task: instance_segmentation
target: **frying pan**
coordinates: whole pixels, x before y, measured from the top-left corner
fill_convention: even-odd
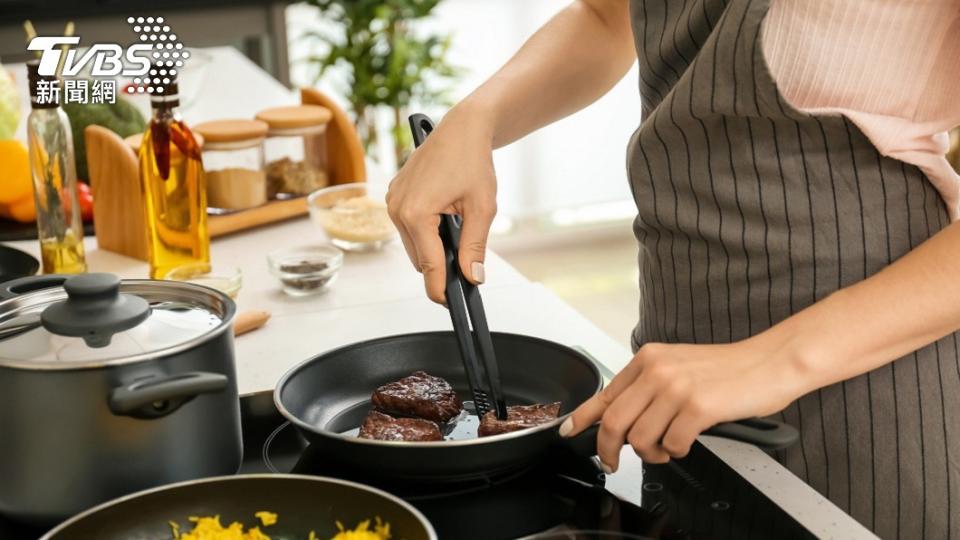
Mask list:
[[[32,275],[36,273],[40,265],[36,258],[22,251],[12,248],[6,246],[0,245],[0,283],[19,278]]]
[[[248,527],[260,524],[253,514],[260,511],[270,511],[278,514],[277,524],[260,529],[274,539],[306,539],[311,530],[317,533],[317,538],[331,538],[337,533],[336,520],[342,522],[345,527],[352,528],[360,522],[378,516],[390,525],[392,537],[410,540],[435,540],[437,536],[432,527],[422,514],[407,503],[385,492],[360,484],[325,477],[290,475],[244,475],[195,480],[139,492],[100,505],[69,519],[46,534],[41,540],[127,540],[135,538],[172,538],[169,520],[179,523],[182,533],[190,530],[189,516],[220,516],[223,526],[237,520]]]
[[[453,332],[428,332],[393,336],[353,344],[319,355],[294,367],[280,379],[273,396],[278,409],[317,449],[346,465],[390,478],[438,481],[456,481],[491,476],[531,464],[553,445],[564,444],[583,456],[595,456],[597,430],[595,426],[570,439],[560,439],[556,429],[568,414],[602,388],[603,380],[591,358],[567,346],[534,337],[494,332],[492,336],[500,367],[504,395],[508,405],[561,402],[560,416],[555,421],[530,429],[476,439],[476,416],[461,420],[452,440],[437,442],[413,442],[360,439],[354,433],[371,407],[370,396],[377,387],[420,370],[447,380],[463,400],[469,400],[471,395],[467,378],[459,357],[458,345]],[[749,442],[769,450],[791,445],[798,437],[795,428],[763,419],[716,425],[704,433]]]

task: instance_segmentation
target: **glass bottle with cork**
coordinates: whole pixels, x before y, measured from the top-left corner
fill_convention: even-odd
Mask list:
[[[151,66],[151,76],[162,82],[150,84],[152,116],[139,148],[139,169],[146,216],[150,270],[150,278],[161,279],[174,268],[187,265],[209,265],[209,236],[207,226],[207,201],[205,176],[202,164],[200,147],[191,131],[183,121],[179,112],[178,86],[175,69],[162,63]]]
[[[86,272],[81,214],[77,194],[74,150],[69,120],[60,105],[60,82],[54,75],[39,75],[39,61],[27,63],[28,79],[32,109],[27,122],[28,149],[37,213],[37,225],[43,272],[67,274]]]

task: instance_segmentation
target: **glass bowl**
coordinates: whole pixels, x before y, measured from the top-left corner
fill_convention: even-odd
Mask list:
[[[389,217],[385,200],[387,185],[360,183],[352,183],[333,186],[315,191],[308,196],[308,206],[311,218],[327,235],[335,246],[348,251],[367,251],[378,250],[398,236],[398,232]]]
[[[279,279],[285,292],[292,296],[305,296],[319,293],[327,289],[335,280],[343,262],[343,252],[333,246],[304,246],[295,248],[283,249],[272,252],[267,255],[268,263],[271,273]]]
[[[235,299],[241,288],[242,282],[242,274],[240,269],[232,266],[214,265],[207,263],[196,263],[173,268],[164,277],[168,280],[188,282],[206,286],[219,290],[231,298]]]

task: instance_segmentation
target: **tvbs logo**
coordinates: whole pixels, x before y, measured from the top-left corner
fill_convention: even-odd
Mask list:
[[[127,21],[142,43],[136,43],[125,48],[115,43],[94,43],[80,56],[75,48],[80,42],[80,37],[72,36],[46,36],[33,38],[28,45],[27,50],[42,52],[38,69],[40,75],[51,76],[55,75],[64,53],[62,76],[68,77],[77,75],[84,67],[90,64],[90,75],[94,77],[112,77],[120,75],[127,77],[144,76],[150,69],[152,63],[179,67],[183,65],[182,60],[188,57],[188,52],[182,50],[183,46],[162,17],[128,17]]]

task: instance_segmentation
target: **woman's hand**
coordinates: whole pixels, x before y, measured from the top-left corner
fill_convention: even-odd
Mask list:
[[[484,262],[488,233],[496,211],[496,181],[492,159],[492,136],[482,114],[468,111],[469,106],[463,104],[448,113],[422,146],[415,151],[391,183],[387,197],[388,211],[399,232],[408,255],[415,268],[423,274],[427,294],[434,302],[445,303],[445,257],[438,231],[441,214],[460,214],[463,219],[459,255],[459,261],[464,277],[477,284],[484,282]]]
[[[572,436],[599,421],[598,454],[607,473],[618,469],[621,448],[628,442],[645,462],[658,463],[685,456],[698,435],[717,423],[773,414],[783,409],[799,395],[790,375],[781,367],[791,362],[776,362],[774,356],[778,353],[755,338],[731,344],[701,345],[649,343],[643,346],[628,365],[599,393],[576,409],[560,429],[561,436]]]

